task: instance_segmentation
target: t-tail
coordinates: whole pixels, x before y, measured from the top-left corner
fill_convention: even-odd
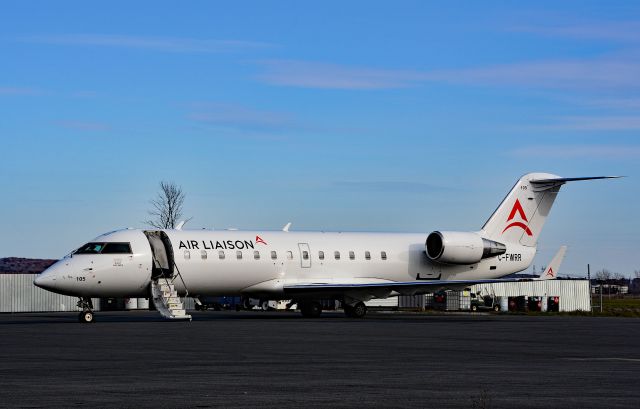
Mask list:
[[[536,247],[539,236],[562,185],[572,181],[617,178],[619,176],[608,176],[563,178],[556,175],[545,173],[529,173],[520,178],[482,228],[481,235],[487,239],[506,244],[518,244],[529,247]]]

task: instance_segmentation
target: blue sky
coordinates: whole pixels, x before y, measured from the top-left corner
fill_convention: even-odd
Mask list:
[[[317,3],[290,1],[183,2],[179,9],[174,2],[5,2],[0,18],[0,174],[2,227],[0,231],[0,256],[58,257],[98,234],[120,227],[141,227],[160,180],[176,181],[186,191],[185,215],[193,218],[190,227],[278,229],[290,220],[296,230],[409,231],[478,230],[518,177],[539,170],[565,176],[626,175],[627,179],[576,183],[564,187],[542,234],[536,265],[545,265],[562,243],[569,246],[563,272],[581,275],[590,262],[594,271],[603,268],[629,275],[640,267],[637,207],[640,196],[640,2],[519,2],[329,1]]]

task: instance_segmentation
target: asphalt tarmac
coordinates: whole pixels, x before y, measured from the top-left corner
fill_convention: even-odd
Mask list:
[[[424,407],[531,408],[640,407],[640,319],[553,316],[447,315],[423,315],[404,313],[370,313],[364,320],[348,319],[337,313],[324,313],[321,319],[305,319],[293,312],[194,312],[194,322],[165,322],[154,312],[98,312],[95,324],[80,324],[73,313],[0,314],[0,407],[266,407],[289,408],[312,407]]]

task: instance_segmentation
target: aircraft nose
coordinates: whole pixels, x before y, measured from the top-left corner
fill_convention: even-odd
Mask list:
[[[42,288],[46,290],[51,290],[55,288],[56,280],[56,275],[50,272],[45,271],[37,276],[34,280],[34,285],[38,287]]]

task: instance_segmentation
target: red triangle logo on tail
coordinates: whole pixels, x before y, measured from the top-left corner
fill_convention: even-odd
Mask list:
[[[521,204],[517,198],[516,201],[513,207],[507,220],[508,221],[512,220],[515,216],[516,213],[519,213],[520,217],[525,221],[529,221],[528,220]]]
[[[508,217],[507,222],[515,218],[516,213],[518,213],[520,217],[523,221],[528,223],[528,220],[519,199],[516,199],[512,209]],[[525,223],[518,221],[508,224],[502,232],[503,233],[512,227],[518,227],[524,230],[528,236],[532,236],[532,232],[528,226]]]

